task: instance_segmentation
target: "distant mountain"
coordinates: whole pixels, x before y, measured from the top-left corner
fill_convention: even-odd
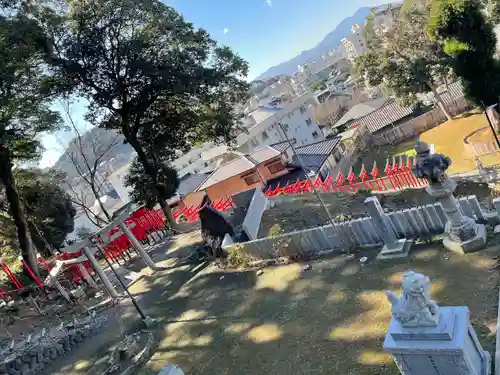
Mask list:
[[[71,154],[75,160],[82,168],[82,170],[87,171],[85,166],[87,162],[91,165],[95,162],[97,156],[104,155],[99,162],[113,162],[114,170],[128,163],[132,157],[134,152],[133,148],[129,145],[125,144],[123,136],[117,134],[112,131],[95,127],[81,136],[82,148],[80,146],[77,138],[72,139],[69,143],[64,153],[58,160],[52,168],[64,172],[69,179],[80,177],[70,156]],[[83,147],[86,161],[84,159],[81,152]],[[111,144],[115,145],[110,149]]]
[[[333,31],[326,35],[324,39],[313,48],[302,52],[297,56],[276,66],[270,68],[258,77],[255,79],[260,80],[282,74],[291,75],[297,71],[297,66],[319,59],[330,50],[339,48],[341,40],[352,33],[351,28],[353,24],[364,24],[367,16],[369,16],[372,8],[368,7],[364,7],[357,10],[354,15],[343,20]]]

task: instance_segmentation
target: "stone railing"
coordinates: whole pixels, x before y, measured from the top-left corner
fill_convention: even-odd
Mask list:
[[[222,248],[227,251],[240,251],[255,259],[265,259],[296,255],[311,256],[325,252],[336,252],[340,253],[362,247],[375,247],[383,244],[383,238],[372,217],[366,217],[359,219],[307,229],[241,243],[228,244]],[[387,218],[388,224],[394,232],[397,238],[401,239],[405,238],[414,240],[429,239],[434,235],[439,235],[445,232],[446,217],[441,203],[436,203],[382,214]],[[476,196],[458,198],[459,207],[463,215],[480,222],[497,218],[498,214],[494,212],[484,212],[481,207]],[[500,200],[496,200],[496,206],[500,213]]]

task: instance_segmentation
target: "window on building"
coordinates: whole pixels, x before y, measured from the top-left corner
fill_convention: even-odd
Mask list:
[[[262,137],[263,141],[266,141],[269,137],[266,131],[265,130],[262,134]]]
[[[287,124],[282,124],[282,127],[285,132],[287,132],[289,129],[289,125]]]
[[[242,176],[247,185],[251,185],[259,182],[260,180],[257,174],[258,173],[253,172],[252,173]]]
[[[312,125],[312,120],[313,119],[309,118],[305,120],[306,124],[307,125],[309,126]]]
[[[253,138],[250,142],[253,147],[255,147],[259,145],[259,141],[257,139]]]
[[[300,113],[302,114],[306,112],[306,109],[304,105],[303,105],[301,106],[300,107]]]
[[[313,138],[316,140],[319,136],[318,132],[316,131],[315,130],[312,134]]]
[[[267,165],[267,167],[270,173],[275,174],[273,173],[277,173],[285,169],[285,168],[281,160],[277,160]]]

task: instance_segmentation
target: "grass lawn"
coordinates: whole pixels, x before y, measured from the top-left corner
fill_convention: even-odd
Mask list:
[[[399,375],[390,355],[382,351],[383,340],[391,317],[390,306],[384,293],[388,289],[400,292],[403,271],[412,268],[429,276],[433,282],[431,296],[442,306],[469,305],[472,323],[485,349],[493,352],[495,334],[497,293],[497,273],[494,269],[496,262],[492,257],[499,249],[463,256],[448,253],[439,245],[430,245],[424,250],[414,251],[410,259],[384,263],[371,263],[361,268],[356,260],[345,264],[340,257],[311,263],[313,269],[302,272],[300,263],[265,269],[260,277],[253,271],[236,272],[211,268],[205,270],[165,301],[159,302],[167,305],[162,322],[161,341],[155,354],[142,370],[141,375],[154,375],[167,363],[177,363],[188,375],[259,374],[302,374]],[[365,254],[372,260],[377,252]]]
[[[488,126],[487,120],[483,114],[474,113],[444,123],[421,134],[420,139],[430,144],[435,144],[435,152],[444,154],[452,159],[452,164],[449,170],[450,174],[462,173],[471,171],[476,169],[476,164],[471,154],[467,151],[463,145],[463,138],[475,130]],[[358,174],[363,163],[369,173],[375,160],[379,169],[383,170],[386,164],[387,158],[402,155],[414,156],[416,152],[412,149],[416,140],[412,139],[393,146],[383,146],[377,149],[366,152],[353,168]],[[500,153],[487,155],[479,157],[485,166],[500,164]],[[492,135],[488,130],[474,136],[474,141],[479,141],[494,140]]]
[[[420,138],[426,142],[435,144],[435,152],[444,154],[452,159],[452,165],[450,166],[449,173],[461,173],[474,170],[476,166],[472,156],[463,145],[463,137],[475,130],[488,125],[486,118],[483,114],[473,114],[473,115],[446,122],[441,125],[421,134]],[[481,159],[485,166],[500,163],[500,154],[495,154],[482,156]],[[485,132],[484,136],[494,138],[491,134]]]

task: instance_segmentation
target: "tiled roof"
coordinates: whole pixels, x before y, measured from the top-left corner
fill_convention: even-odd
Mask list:
[[[381,99],[376,99],[362,103],[356,104],[337,121],[333,126],[333,128],[343,125],[354,119],[357,119],[367,115],[372,112],[383,106],[387,101],[387,99],[383,98]]]
[[[247,155],[248,158],[256,164],[259,164],[281,154],[282,153],[272,147],[268,146],[265,146],[265,147],[254,152],[249,155]]]
[[[210,173],[201,173],[199,174],[188,174],[182,177],[179,182],[179,186],[177,190],[177,194],[181,197],[185,197],[190,193],[194,191],[209,177]]]
[[[411,115],[413,112],[413,108],[409,107],[403,107],[397,104],[392,98],[385,105],[378,109],[361,118],[356,122],[362,125],[366,125],[372,133],[402,119],[407,116]],[[445,104],[449,104],[460,98],[465,97],[461,85],[458,81],[449,85],[449,91],[445,91],[439,95]]]
[[[301,160],[306,168],[310,170],[318,171],[340,142],[340,137],[333,138],[322,141],[308,145],[296,148],[297,155],[293,156],[292,163],[299,165],[297,158],[298,154]]]
[[[461,85],[460,82],[454,82],[448,86],[449,89],[450,90],[440,94],[441,99],[442,99],[445,104],[449,104],[460,98],[464,97],[464,93]]]
[[[280,155],[282,153],[269,146],[267,146],[250,154],[242,156],[218,167],[204,182],[197,190],[202,190],[230,178],[241,174],[254,168],[255,166]]]
[[[414,110],[410,107],[403,107],[397,104],[395,100],[391,99],[382,107],[361,118],[356,122],[362,125],[366,125],[372,133],[402,119],[403,118],[412,114]]]
[[[271,147],[278,151],[278,152],[282,153],[286,151],[290,146],[288,141],[281,141],[283,142],[276,143],[271,145]]]

